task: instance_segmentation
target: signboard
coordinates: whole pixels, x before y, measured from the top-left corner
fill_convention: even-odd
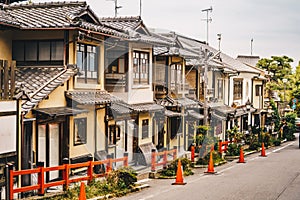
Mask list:
[[[17,138],[16,139],[17,132],[16,134],[17,128],[16,129],[17,118],[16,105],[16,101],[0,101],[0,150],[0,154],[12,152],[16,152],[16,144]]]

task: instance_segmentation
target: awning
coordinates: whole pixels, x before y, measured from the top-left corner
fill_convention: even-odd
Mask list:
[[[235,109],[229,106],[225,105],[221,105],[221,106],[212,107],[212,109],[225,115],[229,114],[230,113],[234,113]]]
[[[226,121],[227,118],[223,116],[221,116],[215,113],[212,113],[212,117],[215,118],[216,118],[222,121]]]
[[[162,111],[164,108],[161,106],[155,103],[146,103],[142,104],[131,104],[129,105],[131,109],[137,112],[151,112]]]
[[[110,107],[110,109],[111,109],[113,113],[124,114],[129,114],[133,111],[128,107],[130,106],[121,102],[115,102],[117,103],[112,103]]]
[[[121,102],[115,102],[117,103],[112,103],[110,107],[109,105],[109,114],[112,118],[116,120],[120,120],[124,119],[129,118],[132,116],[132,111],[133,111],[129,106],[128,104]]]
[[[104,104],[114,102],[120,101],[117,97],[113,96],[106,91],[104,90],[81,90],[79,91],[67,91],[65,94],[67,99],[69,99],[79,104],[88,105],[100,104]]]
[[[188,116],[192,117],[199,120],[204,119],[204,115],[200,115],[202,114],[195,112],[197,111],[191,110],[186,111],[188,112]]]
[[[37,113],[38,113],[52,117],[65,116],[71,116],[83,113],[87,113],[89,111],[82,109],[67,107],[52,107],[50,108],[42,108],[34,109],[33,111]]]
[[[256,111],[256,109],[254,108],[250,108],[249,112],[246,108],[242,107],[243,108],[237,108],[235,112],[235,115],[233,116],[237,117],[248,114],[248,113],[252,113]]]
[[[184,107],[193,108],[200,108],[200,104],[198,102],[188,98],[180,98],[178,99],[177,100],[178,104]]]
[[[169,110],[165,110],[164,114],[165,112],[165,116],[170,117],[174,117],[181,116],[181,113],[175,112]]]

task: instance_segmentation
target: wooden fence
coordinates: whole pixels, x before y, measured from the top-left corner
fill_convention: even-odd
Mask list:
[[[172,156],[172,160],[175,160],[177,157],[177,147],[173,147],[175,148],[172,150],[167,151],[166,148],[164,151],[160,152],[156,152],[156,149],[152,149],[151,158],[151,171],[155,173],[156,167],[157,166],[163,165],[164,168],[166,168],[168,161],[168,154],[171,154]],[[161,162],[157,162],[157,156],[162,156],[162,158],[163,158]]]
[[[8,62],[10,61],[4,60],[0,60],[0,100],[10,100],[13,98],[15,90],[15,74],[16,62],[14,61]]]
[[[14,171],[12,166],[9,169],[9,199],[13,199],[14,193],[27,192],[27,191],[38,190],[38,195],[44,195],[45,189],[51,187],[56,186],[63,185],[64,190],[68,189],[70,183],[74,183],[84,181],[88,181],[89,184],[94,178],[103,177],[107,175],[113,168],[113,163],[123,162],[123,166],[128,167],[128,155],[129,154],[125,153],[123,158],[112,159],[110,158],[106,160],[100,161],[89,161],[84,163],[70,164],[64,164],[59,166],[51,167],[45,167],[43,162],[38,162],[38,168],[34,169],[22,170],[18,171]],[[30,174],[37,174],[38,178],[38,184],[29,186],[25,186],[18,188],[14,188],[14,177],[22,175],[27,175]],[[62,179],[57,181],[49,182],[45,182],[45,172],[60,171],[62,172]],[[82,167],[87,167],[87,173],[85,176],[75,177],[70,177],[70,171],[73,169],[84,168]],[[94,166],[100,166],[105,164],[106,168],[106,171],[98,174],[94,172]]]

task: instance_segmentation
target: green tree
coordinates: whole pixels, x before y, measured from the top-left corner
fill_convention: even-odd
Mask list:
[[[293,59],[286,56],[271,56],[271,59],[265,58],[262,59],[258,61],[257,66],[257,67],[261,68],[265,70],[270,74],[270,78],[266,85],[266,89],[269,90],[269,94],[272,91],[279,91],[281,96],[282,100],[284,95],[286,98],[285,99],[289,101],[291,98],[291,92],[290,92],[293,87],[293,84],[289,84],[283,83],[283,79],[287,79],[289,83],[293,82],[293,72],[291,64],[293,61]],[[286,91],[283,95],[283,93],[284,89]]]
[[[299,103],[300,99],[300,61],[298,65],[299,66],[297,66],[295,71],[292,76],[291,81],[290,85],[291,84],[292,85],[291,98],[296,98],[298,101],[296,105],[296,107],[295,111],[299,117],[300,115],[300,101]]]

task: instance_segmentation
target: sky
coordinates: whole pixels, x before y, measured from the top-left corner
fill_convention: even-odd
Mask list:
[[[300,0],[142,0],[142,17],[143,21],[147,27],[170,30],[202,41],[207,41],[207,23],[206,21],[207,13],[201,11],[211,7],[213,11],[208,13],[212,20],[209,24],[208,44],[218,49],[219,43],[217,34],[221,34],[221,51],[235,58],[239,55],[251,55],[251,39],[253,39],[252,46],[252,55],[260,56],[260,58],[269,58],[272,56],[287,56],[293,58],[292,66],[295,67],[298,63],[300,59]],[[98,17],[114,17],[114,0],[87,0],[87,2]],[[138,16],[140,13],[140,0],[117,0],[118,6],[123,6],[118,11],[118,16]],[[32,0],[35,2],[56,1],[54,0]]]

